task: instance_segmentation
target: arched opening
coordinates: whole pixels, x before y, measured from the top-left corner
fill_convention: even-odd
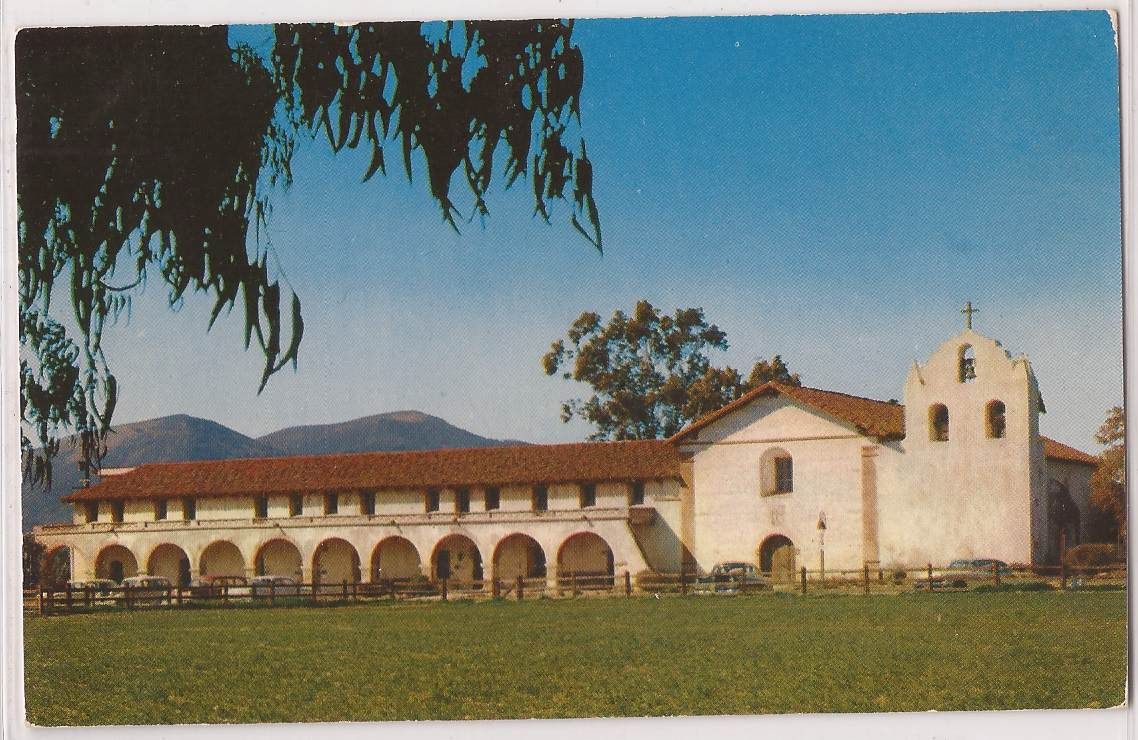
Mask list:
[[[506,581],[514,580],[519,577],[528,578],[543,578],[546,574],[546,557],[541,545],[533,538],[523,533],[514,533],[501,540],[496,547],[493,558],[494,573],[496,578]]]
[[[277,538],[265,542],[257,551],[254,564],[255,574],[259,576],[281,576],[291,578],[298,582],[302,581],[302,574],[303,562],[301,554],[297,546],[287,539]]]
[[[71,552],[69,546],[61,545],[48,550],[44,555],[40,573],[40,586],[53,589],[63,587],[71,578]]]
[[[475,543],[465,535],[453,534],[445,537],[436,545],[431,558],[431,575],[434,580],[450,580],[464,582],[481,581],[483,577],[483,565],[481,555]]]
[[[762,496],[769,496],[793,492],[793,459],[789,452],[781,448],[770,448],[764,452],[760,459],[760,488]]]
[[[943,404],[935,404],[929,407],[928,417],[929,421],[929,437],[930,441],[947,441],[949,438],[949,413],[947,407]]]
[[[222,540],[211,543],[202,553],[199,563],[199,574],[203,577],[212,577],[225,576],[242,577],[246,575],[244,558],[236,545],[228,541]]]
[[[314,583],[340,584],[345,582],[357,584],[360,580],[360,559],[355,547],[341,538],[333,538],[322,541],[318,546],[313,556],[312,579]]]
[[[1059,563],[1067,550],[1081,543],[1081,512],[1070,495],[1068,486],[1060,481],[1051,478],[1048,483],[1048,526],[1050,543],[1048,560],[1053,563]]]
[[[95,576],[101,579],[109,579],[119,583],[125,578],[134,576],[138,574],[138,568],[137,561],[133,553],[125,546],[114,544],[101,549],[96,559]]]
[[[758,550],[760,572],[778,582],[788,582],[793,581],[796,568],[796,556],[797,552],[792,541],[784,535],[778,534],[769,536],[762,541]]]
[[[188,556],[179,546],[168,543],[157,545],[151,553],[147,562],[147,571],[149,575],[164,577],[173,585],[184,588],[190,585],[190,562]]]
[[[412,579],[420,576],[422,572],[419,552],[411,542],[405,538],[396,536],[391,536],[379,542],[373,551],[371,559],[371,575],[373,582],[384,580],[399,580]]]
[[[558,579],[587,578],[587,586],[603,588],[611,587],[614,573],[614,560],[611,548],[603,538],[593,532],[582,532],[570,536],[562,543],[558,553]]]
[[[990,438],[1003,438],[1006,433],[1006,408],[1004,402],[997,400],[992,400],[987,404],[986,411],[986,422],[987,436]]]
[[[976,376],[975,354],[971,345],[962,345],[958,352],[958,380],[962,383],[967,383],[975,380]]]

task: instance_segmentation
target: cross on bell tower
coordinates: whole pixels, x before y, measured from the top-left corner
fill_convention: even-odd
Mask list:
[[[974,313],[978,312],[978,309],[974,309],[970,301],[967,301],[961,312],[965,317],[965,329],[972,330],[972,317]]]

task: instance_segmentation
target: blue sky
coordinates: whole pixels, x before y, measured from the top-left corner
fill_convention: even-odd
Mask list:
[[[808,385],[882,398],[900,397],[906,369],[962,327],[959,307],[969,299],[980,309],[975,328],[1031,359],[1047,403],[1042,432],[1087,450],[1107,408],[1122,401],[1122,359],[1117,60],[1110,21],[1103,11],[579,21],[573,34],[586,59],[582,128],[593,163],[607,249],[601,257],[568,226],[566,208],[556,209],[552,226],[532,217],[528,183],[492,194],[490,219],[465,225],[458,236],[443,224],[421,177],[410,185],[397,173],[361,184],[365,155],[331,155],[321,138],[299,148],[291,191],[277,193],[269,234],[280,264],[303,303],[306,327],[298,371],[283,370],[258,397],[259,355],[241,352],[241,317],[233,315],[206,334],[208,304],[195,299],[171,316],[156,280],[104,343],[120,384],[119,423],[177,412],[207,417],[254,436],[291,424],[328,422],[399,409],[417,408],[484,435],[542,441],[582,439],[589,427],[559,422],[559,403],[586,390],[542,374],[538,358],[580,312],[627,310],[644,297],[665,310],[697,305],[728,334],[731,348],[714,359],[746,370],[755,359],[779,352]],[[241,38],[267,38],[268,29],[244,28]]]

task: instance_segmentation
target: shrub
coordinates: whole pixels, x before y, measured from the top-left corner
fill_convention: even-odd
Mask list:
[[[1119,560],[1116,545],[1104,543],[1089,543],[1076,546],[1065,553],[1064,562],[1068,567],[1089,568],[1111,565]]]
[[[892,579],[895,584],[900,584],[904,582],[907,577],[907,572],[903,569],[895,569],[892,574]]]

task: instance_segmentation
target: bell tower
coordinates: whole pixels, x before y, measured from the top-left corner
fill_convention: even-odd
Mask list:
[[[1042,445],[1039,437],[1038,416],[1044,407],[1030,363],[1024,355],[1013,357],[999,342],[974,330],[972,320],[977,311],[969,301],[963,308],[964,330],[942,343],[924,363],[913,363],[904,387],[905,413],[904,463],[907,496],[935,515],[941,533],[934,535],[935,560],[990,557],[1012,562],[1032,562],[1043,539],[1036,517],[1045,486]]]

